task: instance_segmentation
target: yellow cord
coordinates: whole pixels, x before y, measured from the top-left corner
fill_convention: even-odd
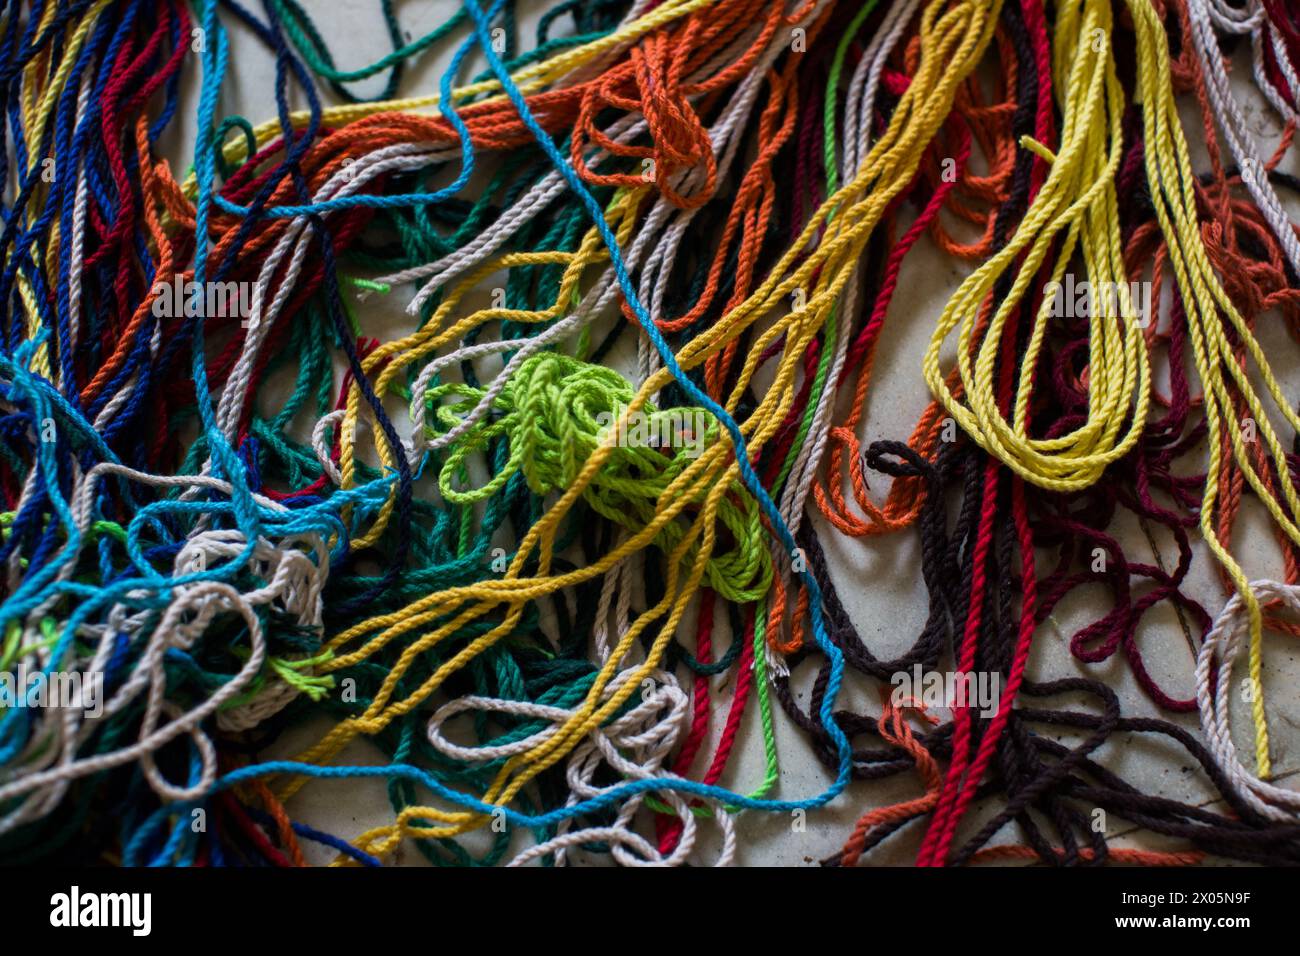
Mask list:
[[[1056,29],[1056,89],[1061,92],[1063,120],[1060,149],[1054,156],[1046,147],[1027,138],[1021,144],[1052,162],[1050,172],[1011,241],[963,282],[944,310],[924,359],[924,374],[933,393],[973,440],[1027,481],[1058,492],[1076,491],[1097,481],[1106,467],[1130,451],[1143,430],[1150,389],[1150,370],[1146,347],[1125,275],[1114,179],[1120,160],[1123,98],[1110,50],[1111,15],[1108,1],[1089,0],[1060,7]],[[1061,280],[1077,248],[1081,252],[1087,278],[1084,290],[1091,290],[1088,419],[1073,431],[1049,440],[1029,437],[1034,372],[1048,328],[1062,300]],[[1054,245],[1059,251],[1021,363],[1011,422],[999,407],[996,375],[1006,322],[1036,290],[1029,288]],[[957,364],[965,402],[954,394],[941,367],[940,354],[950,332],[958,326]],[[983,321],[995,285],[1014,267],[1019,267],[1010,290],[987,322]]]
[[[1167,244],[1187,316],[1195,361],[1202,382],[1209,435],[1210,460],[1200,517],[1202,534],[1247,606],[1251,631],[1249,662],[1250,706],[1255,728],[1256,770],[1262,779],[1272,774],[1261,675],[1262,614],[1245,573],[1218,537],[1212,521],[1218,497],[1224,426],[1235,459],[1251,488],[1289,538],[1300,546],[1300,530],[1292,519],[1300,510],[1284,451],[1248,371],[1236,357],[1223,322],[1224,318],[1254,365],[1254,373],[1291,429],[1300,431],[1300,420],[1286,399],[1257,340],[1225,292],[1206,255],[1198,226],[1194,190],[1195,182],[1171,84],[1169,56],[1164,28],[1147,0],[1128,0],[1138,40],[1139,80],[1144,116],[1147,172],[1156,213]],[[1246,446],[1252,437],[1263,442],[1277,476],[1286,508],[1264,484],[1252,462]],[[1237,418],[1230,388],[1247,410],[1253,426]]]

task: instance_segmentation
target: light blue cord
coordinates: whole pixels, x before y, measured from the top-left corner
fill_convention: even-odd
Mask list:
[[[743,481],[754,496],[789,555],[794,555],[798,549],[791,532],[750,462],[746,443],[738,425],[725,409],[692,382],[679,365],[673,352],[638,296],[629,275],[616,238],[606,221],[603,211],[574,169],[533,116],[526,101],[490,42],[489,22],[474,0],[463,0],[463,4],[474,20],[475,32],[488,63],[525,124],[587,211],[609,252],[612,265],[622,291],[640,324],[669,371],[695,402],[709,411],[730,434]],[[820,589],[813,574],[805,568],[798,572],[808,590],[814,637],[830,663],[830,672],[819,715],[826,730],[835,744],[839,761],[836,781],[826,793],[832,798],[848,784],[851,766],[851,748],[848,740],[834,718],[833,707],[843,676],[843,654],[829,640],[825,630]]]

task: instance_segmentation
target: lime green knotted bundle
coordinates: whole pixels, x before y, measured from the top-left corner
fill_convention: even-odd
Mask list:
[[[612,453],[581,494],[597,513],[635,533],[653,521],[665,495],[696,457],[719,438],[717,423],[704,409],[690,406],[661,409],[651,403],[628,413],[637,389],[617,371],[554,352],[543,352],[524,361],[491,402],[489,411],[450,444],[437,479],[440,491],[449,503],[472,504],[492,497],[518,472],[535,495],[543,496],[569,488],[590,456],[604,443],[613,443]],[[753,601],[767,592],[772,572],[758,507],[740,482],[734,482],[717,509],[722,526],[705,571],[711,587],[730,600]],[[429,416],[426,436],[433,439],[463,424],[488,393],[486,389],[461,383],[444,383],[431,388],[424,394]],[[506,464],[484,484],[474,487],[458,486],[472,473],[471,460],[499,438],[509,443]],[[666,523],[653,543],[670,553],[687,534],[687,525],[681,520]],[[691,515],[710,489],[697,484],[684,512]],[[697,553],[694,545],[685,553],[688,561]]]

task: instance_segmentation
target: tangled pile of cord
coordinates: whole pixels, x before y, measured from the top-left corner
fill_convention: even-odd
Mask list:
[[[388,55],[348,69],[328,5],[282,0],[0,0],[0,92],[5,104],[0,293],[0,859],[134,865],[382,865],[418,853],[437,865],[714,864],[805,857],[810,816],[838,847],[822,863],[1034,861],[1050,865],[1300,863],[1300,796],[1269,718],[1292,713],[1284,656],[1264,643],[1300,637],[1300,417],[1279,377],[1300,337],[1300,238],[1286,210],[1300,184],[1287,170],[1300,100],[1300,14],[1281,0],[569,0],[552,6],[468,0],[422,37],[402,27],[393,0],[374,0]],[[931,338],[922,361],[889,370],[928,404],[911,433],[866,442],[892,397],[870,389],[879,348],[917,321]],[[853,619],[840,592],[871,590],[887,553],[929,598],[916,640],[892,658],[913,606],[887,624]],[[961,280],[930,316],[893,302],[901,284],[924,284],[938,260]],[[993,689],[991,700],[896,693],[911,676]],[[1138,740],[1149,763],[1180,766],[1193,785],[1169,790],[1120,752]],[[259,74],[273,84],[273,117],[257,126],[238,113]],[[384,782],[390,807],[363,833],[337,823],[376,810],[364,778]],[[433,66],[437,93],[403,99],[413,73]],[[1155,668],[1143,653],[1157,643],[1186,649]],[[313,813],[352,794],[348,815]]]

